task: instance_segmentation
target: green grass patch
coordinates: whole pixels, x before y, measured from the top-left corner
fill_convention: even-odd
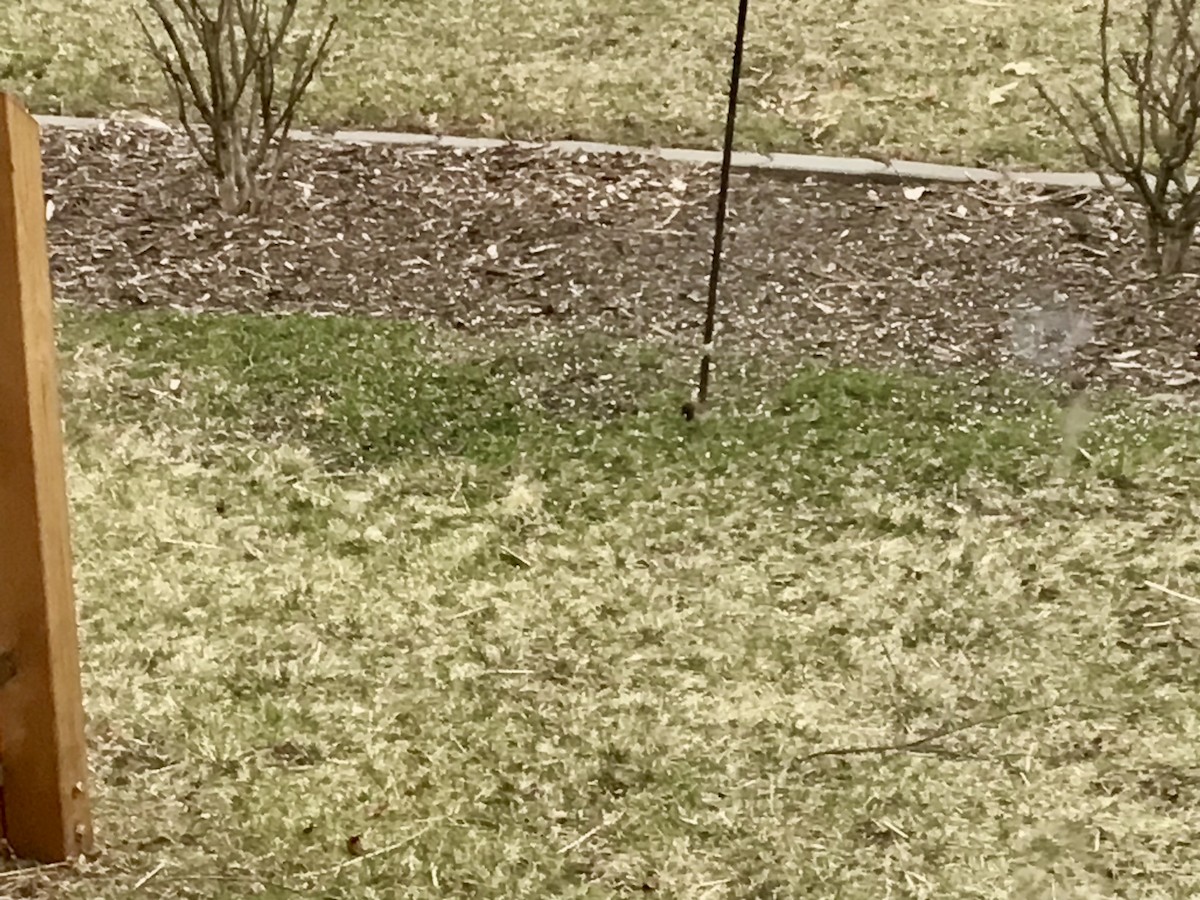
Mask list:
[[[102,857],[73,874],[38,876],[55,897],[119,898],[160,863],[141,895],[160,898],[267,897],[818,897],[1193,896],[1200,888],[1198,608],[1144,587],[1147,579],[1200,595],[1196,417],[1126,397],[1096,398],[1096,414],[1069,456],[1058,399],[1029,384],[806,369],[725,373],[719,406],[699,426],[683,424],[671,399],[690,364],[657,347],[481,342],[397,324],[329,319],[72,314],[64,326],[65,378],[86,681]],[[579,388],[581,370],[628,397],[608,408]],[[939,730],[942,736],[898,750],[813,756],[826,749],[906,744]],[[346,838],[361,833],[369,858],[347,856]]]
[[[231,317],[217,319],[151,315],[128,319],[99,316],[83,319],[95,338],[129,357],[129,389],[111,406],[115,421],[144,421],[149,407],[152,421],[169,429],[183,405],[195,410],[195,425],[217,439],[233,437],[231,430],[246,428],[259,440],[294,439],[310,444],[338,463],[361,465],[393,460],[400,456],[430,452],[480,458],[510,455],[523,425],[519,396],[483,361],[467,360],[459,364],[439,364],[421,345],[431,334],[403,324],[376,326],[365,320]]]
[[[578,138],[646,144],[716,147],[720,138],[736,3],[714,0],[689,3],[561,0],[532,4],[503,0],[452,0],[436,4],[399,4],[386,0],[332,0],[342,25],[337,47],[323,78],[314,86],[305,110],[309,122],[541,139]],[[751,9],[739,144],[760,150],[843,153],[872,152],[946,162],[1076,166],[1081,162],[1029,88],[1011,89],[1010,64],[1033,64],[1053,87],[1086,82],[1095,46],[1096,10],[1063,0],[1040,4],[943,2],[761,0]],[[24,94],[38,111],[89,114],[132,108],[171,113],[172,107],[141,41],[128,0],[18,0],[0,12],[0,88]]]
[[[303,445],[322,463],[341,469],[389,465],[415,456],[452,457],[504,468],[522,460],[540,477],[587,456],[613,476],[632,480],[665,469],[706,477],[753,471],[811,502],[836,501],[845,485],[872,480],[891,489],[944,491],[978,477],[1016,489],[1030,488],[1080,459],[1066,460],[1064,398],[1012,375],[929,377],[911,373],[819,368],[796,361],[730,359],[717,369],[716,403],[700,427],[688,426],[677,411],[690,388],[693,361],[663,346],[615,343],[605,338],[466,339],[402,322],[345,318],[76,314],[67,325],[66,338],[81,353],[117,351],[119,386],[96,380],[89,400],[104,412],[102,423],[142,424],[168,432],[184,421],[219,443],[240,439]],[[1136,400],[1113,395],[1102,399],[1099,424],[1085,431],[1083,445],[1088,477],[1125,484],[1161,453],[1180,453],[1195,429],[1190,416],[1158,416]]]

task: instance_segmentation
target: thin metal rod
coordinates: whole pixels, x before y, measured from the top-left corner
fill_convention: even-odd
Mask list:
[[[711,362],[727,211],[736,115],[749,0],[739,0],[739,7],[732,66],[718,199],[703,340],[703,354],[700,367],[697,400],[698,405],[706,403],[709,387]]]

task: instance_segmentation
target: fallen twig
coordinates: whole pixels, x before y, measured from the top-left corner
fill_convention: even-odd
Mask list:
[[[1091,200],[1094,193],[1098,196],[1099,188],[1090,191],[1076,188],[1069,188],[1057,191],[1038,193],[1039,187],[1033,184],[1025,195],[1004,197],[987,195],[966,188],[964,192],[973,199],[983,204],[1003,208],[1009,207],[1036,206],[1044,204],[1064,205],[1071,201],[1084,202]]]
[[[499,554],[501,558],[513,565],[523,569],[531,568],[532,564],[529,560],[507,547],[500,547]]]
[[[623,811],[610,818],[601,823],[560,848],[559,853],[564,854],[576,849],[588,840],[605,828],[610,827],[618,822],[624,815]]]
[[[652,229],[650,229],[650,233],[662,233],[667,226],[670,225],[679,214],[682,208],[682,204],[676,206],[666,218]]]
[[[138,891],[164,870],[166,865],[165,862],[159,862],[157,865],[139,879],[132,887],[131,891]]]
[[[432,829],[434,823],[430,823],[413,834],[403,839],[376,850],[351,858],[332,866],[303,873],[297,877],[304,879],[314,879],[336,874],[347,868],[361,863],[367,860],[391,853],[412,843]]]
[[[0,873],[0,881],[14,879],[27,875],[69,867],[72,863],[66,862],[25,866],[15,869]]]
[[[1174,598],[1200,606],[1200,598],[1181,593],[1163,585],[1149,581],[1145,581],[1144,586],[1157,590]]]
[[[867,745],[824,749],[807,754],[798,758],[794,763],[802,763],[823,757],[896,753],[920,749],[932,742],[951,735],[1018,716],[1061,708],[1063,704],[1051,704],[1045,706],[1029,707],[983,717],[959,724],[944,727],[912,740],[888,744]]]

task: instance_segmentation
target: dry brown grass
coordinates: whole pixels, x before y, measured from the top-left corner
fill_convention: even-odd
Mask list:
[[[435,4],[398,4],[388,0],[331,3],[342,20],[342,33],[325,76],[312,91],[306,114],[319,123],[541,138],[575,137],[643,144],[715,146],[720,132],[735,4],[719,0],[688,3],[558,0],[532,4],[508,0],[451,0]],[[758,0],[752,7],[740,141],[745,148],[854,154],[865,152],[965,163],[1072,166],[1079,162],[1033,93],[1009,67],[1031,65],[1055,88],[1072,74],[1085,77],[1094,42],[1095,4],[1088,2],[1019,3],[1009,0],[899,1],[891,0]],[[141,47],[127,0],[17,0],[0,11],[0,88],[22,92],[40,111],[88,114],[126,108],[169,109],[151,60]]]
[[[1062,468],[1053,405],[1030,396],[983,408],[965,386],[847,372],[798,374],[819,416],[753,415],[753,397],[727,404],[697,431],[656,415],[598,421],[549,418],[518,402],[507,377],[483,387],[479,427],[515,442],[477,441],[451,457],[436,454],[442,431],[420,438],[420,420],[454,417],[455,380],[478,392],[474,366],[497,352],[378,323],[104,316],[69,322],[67,386],[87,695],[103,856],[70,873],[0,874],[1,895],[117,900],[150,875],[138,897],[608,898],[628,893],[706,900],[758,897],[1191,897],[1200,889],[1197,667],[1200,620],[1193,604],[1141,586],[1148,578],[1196,595],[1200,499],[1194,418],[1110,398],[1079,442],[1092,461]],[[330,466],[379,417],[404,404],[416,450],[394,431],[370,464],[341,472]],[[817,750],[900,743],[947,728],[953,732],[902,751],[810,757]],[[339,404],[318,408],[331,383],[310,360],[337,357]],[[962,411],[949,426],[913,427],[938,403]],[[372,857],[348,857],[345,840],[359,833]],[[249,368],[237,348],[276,348]]]

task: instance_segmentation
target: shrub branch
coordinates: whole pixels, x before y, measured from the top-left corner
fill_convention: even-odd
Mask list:
[[[1090,99],[1073,87],[1069,92],[1075,115],[1051,95],[1042,82],[1034,81],[1035,89],[1083,155],[1086,164],[1098,175],[1104,188],[1121,203],[1139,205],[1145,217],[1147,261],[1159,275],[1175,275],[1183,272],[1196,228],[1200,221],[1200,183],[1187,175],[1200,135],[1200,48],[1193,27],[1196,0],[1145,0],[1139,19],[1139,49],[1114,47],[1111,1],[1103,0],[1098,26],[1100,88],[1096,99]]]
[[[266,0],[146,0],[147,7],[166,40],[157,39],[142,13],[135,15],[170,92],[185,134],[215,178],[220,205],[231,214],[256,211],[271,194],[282,167],[287,140],[301,100],[328,55],[337,17],[332,15],[321,25],[305,31],[291,42],[299,0],[285,0],[274,22]],[[325,20],[327,0],[317,0],[316,17]],[[285,55],[291,59],[290,71],[280,77],[279,70],[287,65]]]

